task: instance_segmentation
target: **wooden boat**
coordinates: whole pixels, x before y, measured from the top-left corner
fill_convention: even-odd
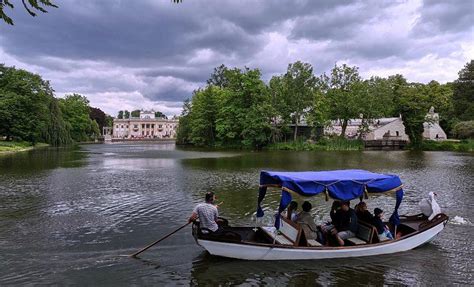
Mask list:
[[[447,215],[440,213],[429,220],[427,216],[420,214],[409,216],[398,216],[398,209],[403,197],[403,191],[400,179],[396,175],[378,174],[360,170],[344,170],[340,171],[314,172],[277,172],[261,171],[257,216],[263,216],[263,211],[260,206],[265,196],[267,187],[281,187],[282,195],[274,226],[260,227],[239,227],[225,226],[223,233],[218,235],[208,232],[200,227],[199,222],[193,223],[193,234],[198,244],[208,251],[211,255],[248,260],[306,260],[368,256],[396,253],[413,249],[431,241],[437,234],[441,232],[449,219]],[[374,226],[364,222],[359,222],[359,228],[356,237],[347,239],[345,246],[324,246],[316,240],[307,240],[300,225],[281,217],[281,212],[287,207],[294,193],[305,196],[312,196],[323,194],[336,200],[347,200],[361,198],[371,193],[381,193],[384,192],[395,192],[397,197],[395,210],[387,223],[398,237],[393,240],[380,241]]]

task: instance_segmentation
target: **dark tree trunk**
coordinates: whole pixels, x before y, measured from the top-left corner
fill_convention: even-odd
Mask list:
[[[341,137],[345,137],[346,129],[348,124],[348,120],[346,119],[344,119],[342,123],[342,130],[340,136]]]

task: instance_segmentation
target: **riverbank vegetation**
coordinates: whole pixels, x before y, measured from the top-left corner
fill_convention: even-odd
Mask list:
[[[310,141],[301,141],[303,140],[296,141],[282,142],[269,144],[267,147],[268,150],[278,150],[301,151],[355,151],[364,149],[364,145],[362,140],[349,140],[344,138],[338,137],[334,137],[330,138],[322,138],[316,142]]]
[[[40,147],[45,147],[50,146],[47,144],[41,143],[37,143],[34,147],[31,143],[22,141],[21,142],[15,141],[6,141],[0,140],[0,154],[15,152],[25,151]]]
[[[0,64],[0,138],[4,147],[8,146],[7,142],[16,142],[9,145],[12,150],[22,148],[26,141],[30,146],[39,143],[44,143],[54,146],[60,146],[78,142],[96,139],[101,134],[100,130],[107,120],[106,114],[99,109],[90,107],[87,98],[78,94],[67,95],[63,98],[55,98],[53,90],[48,81],[43,80],[40,76],[14,67],[7,67]]]
[[[470,139],[471,140],[445,141],[437,141],[427,140],[423,142],[423,144],[422,149],[426,151],[448,151],[469,152],[473,152],[474,150],[474,140]]]
[[[191,99],[185,100],[179,124],[177,139],[179,144],[212,147],[291,149],[330,149],[334,147],[353,149],[360,149],[360,142],[341,141],[339,142],[322,138],[322,130],[333,121],[338,121],[342,128],[340,137],[344,138],[350,119],[362,118],[361,136],[368,131],[369,124],[375,119],[382,117],[402,117],[412,148],[419,149],[425,147],[422,135],[427,112],[433,105],[440,116],[440,124],[446,132],[452,136],[466,135],[472,139],[472,125],[459,123],[474,120],[474,61],[469,62],[459,73],[459,79],[452,83],[443,84],[433,81],[426,84],[408,82],[403,75],[395,75],[383,78],[375,76],[363,80],[357,66],[335,65],[329,74],[315,75],[312,65],[298,61],[289,65],[286,74],[273,76],[267,84],[263,81],[259,69],[247,69],[229,68],[223,65],[216,68],[205,86],[195,91]],[[302,126],[311,130],[308,137],[301,136]],[[308,139],[317,144],[304,143]]]

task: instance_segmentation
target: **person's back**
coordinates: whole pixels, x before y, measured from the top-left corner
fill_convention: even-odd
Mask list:
[[[303,211],[298,214],[296,218],[296,223],[302,224],[301,225],[307,239],[316,239],[317,237],[317,227],[311,214],[310,211],[312,207],[311,203],[307,201],[305,201],[302,206]]]
[[[195,207],[194,211],[198,216],[200,224],[200,228],[206,228],[214,232],[218,229],[217,221],[218,215],[218,211],[216,206],[210,203],[200,203]]]
[[[190,222],[195,220],[199,217],[200,228],[204,228],[208,229],[213,232],[216,232],[219,228],[217,222],[218,216],[218,212],[217,207],[213,204],[215,197],[213,192],[207,192],[205,198],[206,203],[201,203],[197,205],[194,209],[192,214],[189,219]]]

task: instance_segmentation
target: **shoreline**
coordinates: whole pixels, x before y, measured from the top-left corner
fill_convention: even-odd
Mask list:
[[[34,145],[28,144],[30,143],[20,142],[10,142],[0,141],[0,156],[30,151],[36,149],[47,147],[51,146],[50,145],[45,143],[38,143]]]
[[[352,143],[349,141],[336,141],[314,142],[313,143],[300,141],[294,142],[284,142],[271,144],[266,146],[259,150],[253,150],[256,151],[426,151],[469,152],[474,152],[474,140],[450,141],[442,141],[438,142],[434,141],[425,141],[421,149],[414,149],[409,146],[401,149],[374,149],[365,147],[363,142],[354,140]],[[232,151],[248,151],[253,149],[244,147],[228,146],[197,146],[190,144],[177,144],[177,147],[196,149],[200,149],[210,151],[223,151],[227,150]]]

